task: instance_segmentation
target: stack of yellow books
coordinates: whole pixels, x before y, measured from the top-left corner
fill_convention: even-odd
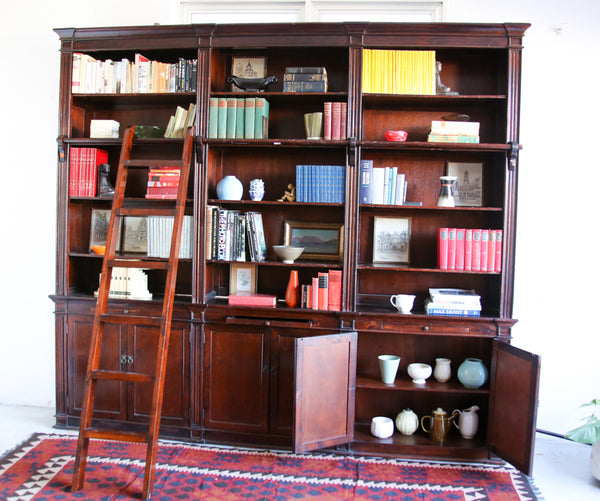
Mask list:
[[[362,93],[406,94],[421,95],[436,95],[436,64],[435,51],[411,50],[395,50],[363,49]]]

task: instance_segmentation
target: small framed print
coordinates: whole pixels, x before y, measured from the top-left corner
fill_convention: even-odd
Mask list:
[[[91,251],[92,246],[103,245],[107,245],[107,237],[110,220],[111,210],[109,209],[92,209],[90,229],[90,239],[89,248]],[[117,242],[116,251],[120,251],[121,243],[121,232],[119,227],[119,233]]]
[[[256,265],[247,263],[232,263],[230,266],[229,295],[240,292],[256,293],[257,287],[257,269]]]
[[[455,202],[455,206],[472,207],[481,207],[483,200],[482,194],[483,186],[482,178],[483,174],[483,163],[479,162],[448,162],[446,171],[448,176],[456,176],[456,181],[453,188]]]
[[[232,59],[231,75],[244,78],[263,78],[267,76],[267,57],[242,57],[234,56]],[[244,92],[233,84],[232,85],[231,90],[235,92]]]
[[[148,242],[147,221],[147,217],[138,217],[130,216],[124,218],[123,225],[123,234],[122,251],[125,253],[146,253]]]
[[[305,247],[300,258],[308,260],[343,260],[344,225],[340,223],[322,223],[303,221],[286,221],[284,228],[284,244]]]
[[[374,217],[373,246],[373,263],[389,263],[408,264],[410,256],[411,218],[385,217]]]

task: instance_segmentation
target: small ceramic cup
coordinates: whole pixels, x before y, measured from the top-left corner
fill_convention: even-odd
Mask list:
[[[376,437],[381,439],[385,439],[391,437],[393,433],[394,429],[394,424],[393,420],[387,417],[383,416],[377,416],[372,418],[371,425],[371,433]]]
[[[407,294],[397,294],[390,297],[390,303],[401,313],[405,314],[409,314],[413,308],[414,302],[416,296]]]

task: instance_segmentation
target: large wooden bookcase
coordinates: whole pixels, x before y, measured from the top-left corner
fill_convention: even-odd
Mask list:
[[[77,426],[101,258],[88,250],[92,210],[111,208],[109,199],[69,196],[69,157],[73,147],[98,147],[108,151],[114,177],[121,139],[90,139],[91,119],[115,119],[122,125],[165,125],[177,106],[196,105],[197,133],[187,212],[193,216],[194,253],[180,265],[161,434],[188,440],[292,447],[297,450],[331,447],[349,453],[486,461],[501,456],[528,473],[531,469],[539,367],[538,357],[511,346],[512,311],[519,135],[520,65],[525,24],[300,23],[296,24],[160,26],[55,30],[61,39],[61,72],[59,124],[57,276],[55,294],[56,330],[57,426]],[[322,272],[334,269],[343,271],[341,312],[288,307],[281,300],[275,308],[231,307],[227,303],[232,262],[210,259],[206,236],[208,206],[262,213],[267,249],[266,261],[256,263],[258,291],[284,297],[290,270],[298,270],[301,284]],[[72,93],[73,53],[85,53],[99,60],[134,60],[136,52],[156,61],[175,63],[181,58],[197,60],[196,88],[191,92],[139,93]],[[265,57],[268,73],[279,80],[259,95],[270,102],[269,139],[209,139],[209,98],[258,97],[258,93],[233,92],[228,81],[233,57]],[[433,50],[442,67],[442,81],[458,95],[407,95],[362,93],[362,56],[365,49]],[[449,411],[473,405],[480,407],[480,427],[475,439],[465,440],[454,430],[444,447],[434,444],[423,432],[381,440],[369,434],[370,419],[378,414],[393,417],[407,407],[422,416],[439,407]],[[133,317],[128,324],[110,326],[103,360],[108,368],[141,371],[152,362],[147,347],[156,333],[134,318],[157,313],[160,279],[149,271],[149,287],[156,301],[112,300],[112,310]],[[503,229],[502,269],[494,272],[440,270],[437,266],[437,232],[440,227]],[[283,243],[285,221],[333,223],[343,228],[344,248],[342,260],[302,260],[286,265],[275,256],[271,246]],[[297,164],[345,165],[345,203],[278,202],[289,183],[294,183]],[[143,387],[99,382],[97,419],[109,427],[135,427],[147,418],[148,397]],[[423,205],[382,205],[359,203],[360,164],[368,158],[377,166],[395,165],[406,175],[408,199]],[[437,207],[437,195],[447,162],[479,162],[483,164],[481,207]],[[410,263],[401,265],[373,264],[373,230],[375,217],[411,217]],[[424,301],[430,287],[474,288],[482,297],[483,315],[474,318],[429,316],[424,313]],[[347,140],[305,140],[303,113],[321,111],[327,100],[347,103]],[[426,138],[431,121],[452,113],[464,113],[481,123],[481,141],[476,144],[429,143]],[[283,93],[283,74],[287,66],[326,66],[330,85],[327,93]],[[446,383],[413,384],[405,371],[410,362],[435,363],[436,356],[451,358],[454,376]],[[479,389],[466,389],[456,379],[456,369],[466,357],[480,357],[490,371],[489,381]],[[136,147],[149,157],[168,156],[181,147],[181,139],[136,139]],[[398,378],[392,387],[380,383],[377,355],[390,352],[402,356]],[[215,188],[220,179],[229,174],[237,176],[245,186],[242,201],[219,201]],[[412,315],[399,314],[389,303],[390,294],[409,293],[417,296]],[[264,200],[252,202],[248,195],[249,180],[262,177],[266,184]],[[407,130],[407,142],[386,142],[385,130]],[[145,179],[140,179],[133,195],[144,197]]]

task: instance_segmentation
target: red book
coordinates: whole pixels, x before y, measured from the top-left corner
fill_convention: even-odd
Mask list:
[[[341,311],[342,291],[342,270],[329,270],[328,275],[328,310],[335,311]]]
[[[456,228],[449,228],[448,233],[448,270],[455,270],[455,263],[456,241]]]
[[[332,122],[331,123],[332,113],[332,102],[325,102],[324,105],[323,121],[324,131],[324,140],[332,140],[331,134]]]
[[[455,270],[464,270],[465,260],[464,261],[465,251],[465,229],[459,228],[461,229],[456,229],[456,238],[455,261]]]
[[[472,243],[471,266],[471,271],[480,271],[481,246],[481,230],[479,229],[472,230],[473,234]]]
[[[438,228],[438,268],[444,270],[448,270],[448,228]]]
[[[496,235],[496,230],[489,230],[488,246],[488,250],[487,269],[488,272],[493,272],[495,268],[495,257]]]
[[[340,136],[341,132],[341,102],[332,102],[331,121],[331,140],[338,140],[342,137]]]
[[[228,296],[228,304],[238,306],[252,306],[275,307],[277,299],[276,296],[270,294],[237,292]]]
[[[318,302],[319,295],[318,292],[319,284],[318,286],[319,281],[317,276],[312,278],[311,293],[311,307],[316,310],[319,309]]]
[[[340,126],[340,139],[347,139],[347,103],[342,101],[341,105]]]
[[[78,182],[79,176],[80,162],[81,148],[70,147],[69,162],[69,196],[79,196],[78,189]]]
[[[494,262],[495,266],[493,271],[500,272],[502,268],[502,259],[503,237],[503,230],[496,230],[496,235],[495,254],[496,254]]]
[[[324,272],[318,272],[318,310],[327,310],[328,306],[328,273]]]
[[[481,229],[481,236],[480,259],[480,271],[488,271],[487,265],[489,241],[489,230],[485,229]]]
[[[87,171],[86,188],[86,195],[92,197],[96,196],[97,190],[97,169],[98,165],[108,162],[108,152],[97,148],[90,148],[89,150]]]
[[[465,229],[464,248],[464,271],[471,271],[472,253],[472,247],[473,229]]]

